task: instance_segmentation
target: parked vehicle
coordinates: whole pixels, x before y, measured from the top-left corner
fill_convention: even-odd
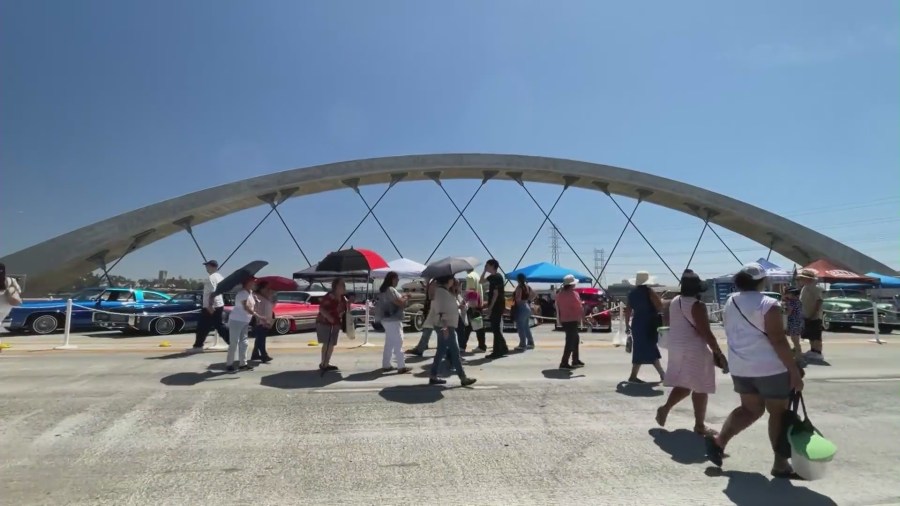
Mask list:
[[[125,306],[132,307],[142,307],[164,303],[171,297],[162,293],[148,290],[125,288],[90,288],[72,295],[73,307],[71,318],[71,329],[80,331],[98,328],[93,319],[93,309],[107,311]],[[26,302],[12,309],[2,325],[12,332],[25,332],[43,335],[52,333],[63,328],[65,324],[66,301],[61,299]]]
[[[404,312],[404,330],[412,332],[422,332],[426,315],[424,314],[425,292],[425,287],[423,281],[414,281],[401,286],[401,292],[408,296],[408,300]],[[383,333],[384,329],[380,322],[373,322],[374,316],[370,314],[370,319],[373,329]]]
[[[825,330],[832,331],[846,330],[854,326],[873,328],[873,302],[865,298],[844,296],[827,298],[823,299],[823,323]],[[892,303],[876,303],[878,314],[878,332],[885,334],[890,333],[896,329],[900,329],[900,317]]]
[[[94,313],[93,318],[97,326],[107,329],[116,329],[128,333],[159,335],[165,335],[195,331],[198,323],[202,306],[202,291],[189,291],[180,293],[163,303],[150,306],[125,306],[109,310],[115,314],[99,313]],[[225,294],[226,304],[233,304],[233,295]]]

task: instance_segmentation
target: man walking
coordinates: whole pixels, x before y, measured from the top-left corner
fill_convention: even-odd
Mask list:
[[[801,286],[800,299],[803,318],[803,328],[801,336],[810,342],[810,349],[804,356],[807,360],[824,361],[822,340],[823,328],[823,310],[822,306],[823,298],[822,290],[817,285],[817,274],[815,270],[809,269],[803,269],[797,276],[798,282]]]
[[[487,309],[490,315],[490,320],[491,330],[493,334],[493,346],[492,353],[486,357],[492,359],[501,358],[509,353],[508,346],[502,333],[503,315],[505,308],[504,283],[503,276],[499,272],[499,262],[495,259],[489,259],[485,265],[485,270],[482,276],[482,281],[487,280],[489,288]]]
[[[215,260],[209,260],[203,264],[207,270],[208,278],[204,283],[201,308],[196,333],[195,342],[192,348],[193,352],[201,352],[208,334],[214,328],[218,334],[225,342],[229,344],[229,332],[223,321],[224,299],[222,295],[213,296],[217,286],[224,278],[218,271],[219,263]]]

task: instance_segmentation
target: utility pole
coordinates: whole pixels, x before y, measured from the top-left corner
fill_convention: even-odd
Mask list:
[[[552,226],[551,229],[550,241],[551,257],[551,262],[555,265],[559,265],[559,233],[555,226]]]
[[[601,275],[602,268],[605,262],[605,249],[598,249],[594,248],[594,274],[601,284],[601,285],[605,286],[605,273]]]

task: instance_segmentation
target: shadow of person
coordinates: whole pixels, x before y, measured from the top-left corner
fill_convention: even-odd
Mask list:
[[[616,391],[617,393],[631,397],[655,397],[664,395],[664,392],[660,390],[656,390],[653,388],[657,384],[644,383],[646,384],[635,384],[624,381],[617,384]]]
[[[443,391],[444,387],[428,385],[417,385],[413,386],[398,386],[386,387],[379,392],[379,396],[390,402],[394,402],[406,404],[425,404],[434,403],[444,398]]]
[[[160,380],[161,383],[168,386],[194,386],[202,382],[225,376],[226,372],[207,371],[203,373],[189,372],[178,373],[167,376]],[[238,379],[237,375],[226,375],[228,376],[220,379]]]
[[[673,461],[686,465],[703,463],[707,461],[703,437],[687,429],[678,429],[674,431],[670,431],[660,428],[653,428],[648,431],[654,442],[659,448],[671,456]]]
[[[706,469],[705,475],[712,477],[727,477],[729,481],[723,492],[736,506],[768,506],[776,504],[789,504],[793,506],[837,506],[836,502],[824,495],[804,487],[795,486],[789,479],[770,479],[762,474],[737,471],[723,471],[715,466]]]
[[[383,372],[380,368],[372,371],[352,374],[347,376],[342,379],[345,381],[356,382],[373,381],[384,376],[386,374],[392,374],[389,372]]]
[[[550,369],[546,369],[542,371],[543,376],[548,379],[563,380],[567,380],[577,378],[586,377],[582,374],[575,375],[573,370],[561,369],[555,368]]]
[[[414,364],[433,360],[433,357],[429,357],[414,355],[408,355],[405,359],[406,364]]]
[[[152,356],[143,358],[146,360],[164,360],[184,358],[191,356],[199,355],[198,353],[187,351],[183,351],[179,352],[162,355]]]
[[[342,375],[338,372],[329,372],[324,375],[317,368],[316,370],[296,371],[286,371],[261,377],[260,382],[261,385],[274,388],[288,389],[320,388],[337,382],[343,379]]]

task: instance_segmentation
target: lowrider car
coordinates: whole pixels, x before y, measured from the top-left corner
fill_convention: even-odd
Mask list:
[[[852,297],[832,297],[823,300],[823,322],[825,330],[832,331],[840,331],[854,326],[865,327],[873,327],[873,302],[867,299]],[[876,303],[878,315],[878,332],[886,334],[896,329],[900,329],[900,317],[891,303]]]
[[[148,290],[125,288],[90,288],[71,296],[74,305],[70,322],[72,330],[89,330],[98,328],[94,320],[95,310],[109,311],[123,307],[142,307],[164,303],[171,297],[162,293]],[[65,324],[66,300],[57,299],[31,302],[25,302],[21,305],[12,309],[2,325],[13,333],[22,331],[37,334],[49,334],[62,329]]]
[[[129,306],[112,309],[109,314],[105,313],[94,313],[94,321],[97,326],[107,329],[116,329],[128,333],[159,335],[165,335],[195,331],[199,320],[199,313],[202,306],[202,291],[190,291],[175,295],[169,300],[163,303],[150,306]],[[231,294],[225,294],[226,304],[234,303]]]

